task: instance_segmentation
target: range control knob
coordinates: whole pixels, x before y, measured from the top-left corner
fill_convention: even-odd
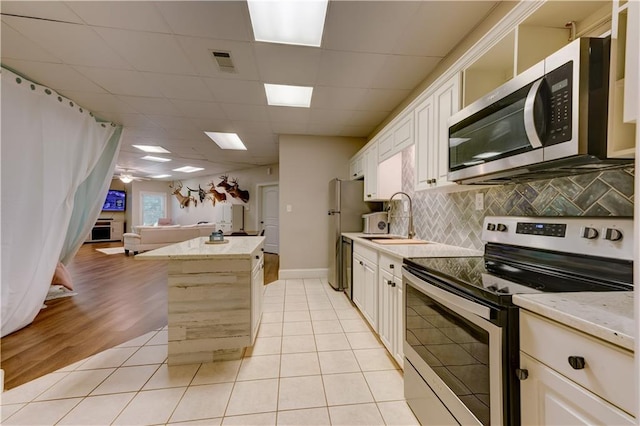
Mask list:
[[[497,231],[502,232],[506,232],[507,230],[507,226],[504,224],[499,223],[498,225],[497,223]]]
[[[607,240],[614,241],[618,241],[622,240],[623,236],[622,232],[620,230],[613,228],[607,228],[605,233],[605,237],[603,237]]]
[[[590,239],[594,239],[598,237],[599,233],[597,229],[590,227],[584,227],[582,231],[582,233],[581,237],[583,238]]]
[[[492,223],[488,223],[487,226],[487,230],[490,231],[495,231],[496,227],[496,225]]]

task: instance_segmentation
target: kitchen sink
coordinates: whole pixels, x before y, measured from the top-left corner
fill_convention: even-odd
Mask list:
[[[364,236],[360,236],[360,238],[368,240],[389,239],[406,239],[406,237],[390,235],[386,234],[374,234],[376,235]]]
[[[381,235],[373,236],[359,237],[365,239],[377,244],[388,245],[402,245],[425,244],[430,244],[430,242],[428,241],[417,239],[409,239],[405,237],[382,234]]]

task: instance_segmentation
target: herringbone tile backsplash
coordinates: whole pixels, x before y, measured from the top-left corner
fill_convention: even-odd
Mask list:
[[[505,185],[452,193],[436,193],[428,191],[414,192],[414,148],[410,147],[402,152],[403,171],[402,178],[403,191],[408,193],[412,198],[416,238],[469,248],[482,249],[481,233],[483,220],[486,215],[517,216],[632,216],[634,197],[634,167],[519,184]],[[408,218],[404,212],[392,216],[390,231],[395,234],[406,235]],[[478,191],[484,194],[484,210],[475,210],[475,198]],[[407,201],[398,197],[393,204]],[[395,207],[394,211],[403,211]]]

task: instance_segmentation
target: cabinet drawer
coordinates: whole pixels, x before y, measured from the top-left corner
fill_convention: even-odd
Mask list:
[[[573,381],[579,384],[612,404],[621,408],[629,413],[634,415],[634,362],[632,353],[555,322],[550,321],[541,317],[521,310],[520,321],[520,344],[521,350]],[[583,357],[586,365],[581,369],[574,369],[569,362],[569,357]]]
[[[359,255],[365,259],[368,260],[374,264],[377,264],[377,250],[373,249],[357,243],[354,243],[354,253]]]
[[[391,274],[397,276],[401,276],[402,260],[401,258],[397,258],[384,253],[380,253],[380,258],[378,263],[379,267],[385,270]]]

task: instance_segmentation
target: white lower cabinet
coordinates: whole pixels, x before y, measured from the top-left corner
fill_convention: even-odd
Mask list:
[[[404,308],[402,288],[402,278],[401,273],[402,259],[393,257],[383,253],[379,253],[378,269],[379,283],[378,281],[379,299],[379,306],[378,331],[381,340],[389,352],[402,368],[404,361],[403,347],[404,319]]]
[[[263,307],[264,283],[264,260],[263,249],[261,246],[257,251],[252,254],[253,258],[252,263],[251,297],[251,339],[252,345],[255,341],[256,337],[260,325]]]
[[[373,329],[378,331],[378,293],[376,251],[364,246],[354,243],[353,258],[353,300]]]
[[[633,353],[537,315],[521,310],[520,321],[520,369],[526,377],[521,377],[521,424],[526,425],[589,425],[593,424],[610,425],[636,425],[634,417],[629,414],[633,410],[634,380]]]

